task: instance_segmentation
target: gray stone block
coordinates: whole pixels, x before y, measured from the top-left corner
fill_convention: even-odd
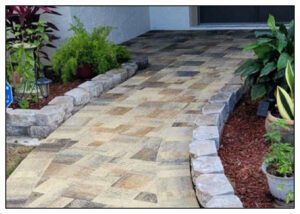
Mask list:
[[[65,112],[63,108],[63,107],[56,105],[47,105],[42,108],[36,116],[37,124],[39,126],[57,126],[64,120]]]
[[[121,72],[118,72],[118,70],[111,70],[107,72],[106,71],[105,75],[111,78],[113,83],[113,87],[117,86],[119,84],[125,80],[122,79],[126,76],[123,74],[123,76]],[[125,72],[126,74],[127,76],[127,72]]]
[[[121,77],[121,82],[122,82],[128,79],[128,73],[126,69],[124,68],[120,68],[116,69],[113,69],[107,72],[107,74],[120,75]]]
[[[216,144],[216,147],[219,148],[219,138],[220,140],[219,128],[216,126],[199,126],[199,127],[193,130],[193,140],[214,140]]]
[[[107,91],[112,88],[114,87],[113,81],[112,77],[108,76],[104,74],[101,74],[97,76],[92,79],[92,81],[94,81],[98,83],[98,84],[102,84],[103,88],[103,91]]]
[[[204,105],[202,109],[202,113],[205,115],[214,114],[219,114],[220,125],[222,125],[227,119],[229,115],[229,110],[227,105],[223,103],[208,103]]]
[[[122,68],[126,69],[128,76],[128,78],[136,74],[136,72],[138,68],[137,64],[133,62],[127,62],[122,64]]]
[[[195,179],[199,176],[203,174],[222,173],[224,172],[224,167],[223,169],[222,163],[219,157],[217,156],[202,156],[191,160],[191,164],[193,173],[193,179]]]
[[[26,127],[37,124],[36,123],[36,115],[39,111],[40,110],[24,109],[7,109],[6,112],[6,121],[7,125],[11,126]]]
[[[228,195],[222,195],[213,197],[213,198],[206,203],[206,208],[243,208],[243,205],[239,198],[235,195],[232,194]]]
[[[234,98],[235,104],[241,99],[241,98],[246,91],[246,87],[242,85],[232,85],[226,84],[220,91],[226,92],[233,93],[235,100]]]
[[[198,126],[220,126],[220,118],[219,114],[211,114],[207,115],[202,114],[195,116],[195,117],[193,122]]]
[[[70,96],[58,96],[56,97],[49,102],[48,105],[54,105],[61,106],[64,110],[66,114],[66,115],[71,113],[74,107],[74,98]]]
[[[198,177],[195,181],[196,190],[196,194],[201,205],[205,207],[206,207],[208,201],[210,201],[213,197],[221,195],[231,194],[235,193],[229,181],[225,175],[223,174],[204,174],[199,176]]]
[[[244,84],[244,80],[238,75],[236,76],[235,76],[230,80],[229,80],[228,84],[233,85],[243,85]]]
[[[52,132],[56,129],[56,127],[48,126],[31,126],[29,129],[29,136],[35,138],[45,138]]]
[[[226,92],[219,92],[219,93],[211,97],[209,102],[212,103],[223,103],[227,105],[229,111],[230,113],[233,109],[235,104],[235,98],[233,94],[234,93]]]
[[[9,136],[27,136],[28,134],[28,129],[29,127],[12,126],[7,125],[6,126],[6,135]]]
[[[195,140],[190,144],[189,145],[189,152],[191,157],[193,158],[197,158],[201,156],[212,156],[217,155],[217,151],[215,143],[215,141],[211,140]]]
[[[70,96],[74,98],[74,104],[75,106],[85,104],[89,102],[90,100],[90,96],[89,92],[81,88],[77,88],[73,89],[65,93],[66,96]]]
[[[91,97],[96,97],[100,96],[103,91],[103,86],[100,82],[92,81],[87,81],[83,83],[78,86],[78,88],[81,88],[89,92]]]

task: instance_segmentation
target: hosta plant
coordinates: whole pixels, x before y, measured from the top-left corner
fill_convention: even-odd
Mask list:
[[[258,40],[254,43],[249,45],[244,48],[245,51],[253,51],[255,54],[255,58],[248,60],[238,68],[235,72],[245,78],[245,82],[251,89],[251,96],[253,100],[256,100],[274,92],[277,85],[283,88],[287,88],[284,69],[289,60],[293,65],[294,57],[294,21],[291,21],[287,26],[283,24],[276,24],[274,16],[270,15],[269,16],[267,23],[271,31],[259,31],[255,32],[255,35]]]
[[[290,94],[283,88],[279,86],[277,86],[276,95],[277,107],[281,117],[284,119],[290,120],[294,120],[294,72],[292,66],[290,62],[288,62],[286,67],[285,74],[286,81],[290,92]]]

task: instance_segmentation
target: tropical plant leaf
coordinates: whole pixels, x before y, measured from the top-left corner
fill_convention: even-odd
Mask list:
[[[285,52],[281,54],[278,59],[277,64],[277,70],[279,70],[285,68],[287,64],[288,60],[291,60],[291,56],[287,53]]]
[[[274,62],[271,62],[267,63],[261,71],[260,73],[260,77],[268,75],[269,73],[276,69],[276,64]]]
[[[262,97],[266,95],[267,92],[266,87],[264,84],[256,84],[252,86],[251,91],[251,96],[252,100],[257,100],[257,99]]]
[[[276,24],[274,16],[270,15],[269,15],[267,23],[270,28],[272,31],[273,32],[275,32],[276,28]]]
[[[255,48],[254,47],[254,51],[256,55],[259,59],[263,59],[269,56],[272,51],[272,47],[268,46],[270,45],[265,44],[263,45],[261,45]]]
[[[255,36],[258,37],[266,36],[267,37],[272,37],[272,32],[268,31],[255,31]]]
[[[294,80],[295,82],[294,72],[291,64],[289,60],[287,63],[287,64],[285,72],[285,76],[286,80],[291,92],[291,97],[294,98],[294,83],[295,85]]]
[[[277,49],[279,52],[280,54],[285,47],[286,47],[288,42],[287,41],[285,34],[278,32],[276,32],[277,44]]]
[[[276,95],[277,104],[278,110],[283,119],[288,119],[293,120],[294,118],[294,104],[292,99],[289,95],[284,89],[279,86],[277,86]]]

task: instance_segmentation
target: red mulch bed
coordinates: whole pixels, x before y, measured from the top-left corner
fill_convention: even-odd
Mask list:
[[[50,96],[49,96],[46,98],[40,99],[39,102],[35,103],[30,103],[30,105],[29,109],[39,109],[47,105],[51,100],[57,96],[62,96],[68,91],[74,88],[75,88],[83,82],[83,80],[73,80],[72,82],[64,83],[54,83],[50,84]],[[13,106],[13,108],[18,108],[20,107]]]
[[[264,141],[263,135],[265,134],[265,119],[256,116],[256,112],[258,103],[253,103],[247,95],[238,105],[225,125],[223,132],[221,146],[219,152],[219,154],[223,164],[226,176],[229,178],[233,185],[236,193],[246,208],[274,208],[273,199],[268,188],[267,180],[260,168],[264,157],[268,150],[270,144]]]

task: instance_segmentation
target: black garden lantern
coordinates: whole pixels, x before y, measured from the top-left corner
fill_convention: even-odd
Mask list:
[[[38,79],[37,79],[36,83],[42,96],[45,98],[47,98],[50,94],[50,87],[49,87],[52,82],[53,81],[47,78],[43,77]]]

